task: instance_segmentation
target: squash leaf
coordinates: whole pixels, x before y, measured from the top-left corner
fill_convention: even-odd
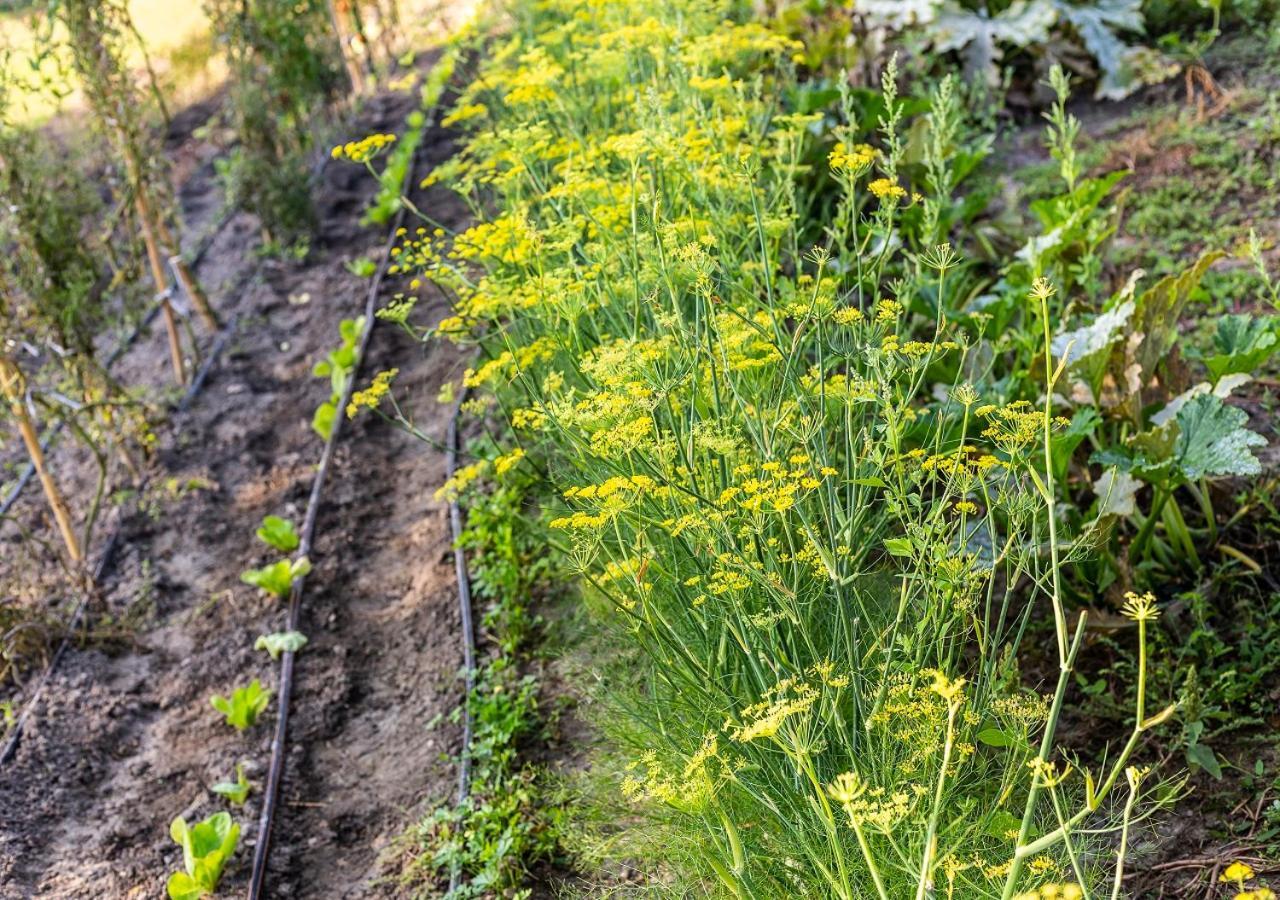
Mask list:
[[[1188,353],[1201,359],[1214,383],[1226,375],[1255,373],[1280,346],[1280,330],[1275,317],[1255,318],[1247,314],[1225,316],[1219,319],[1213,339],[1212,354],[1206,355],[1202,352]]]
[[[1241,410],[1227,405],[1218,397],[1211,394],[1201,394],[1185,404],[1175,417],[1180,432],[1174,445],[1174,463],[1184,477],[1192,481],[1207,477],[1256,475],[1261,472],[1261,465],[1249,448],[1267,444],[1265,438],[1245,427],[1249,417]]]
[[[928,28],[937,54],[959,49],[963,53],[967,73],[971,79],[982,79],[991,87],[999,84],[999,62],[1002,56],[1001,44],[1020,48],[1047,42],[1050,30],[1057,18],[1057,12],[1048,0],[1015,0],[995,16],[968,10],[953,1],[945,4],[942,10]]]

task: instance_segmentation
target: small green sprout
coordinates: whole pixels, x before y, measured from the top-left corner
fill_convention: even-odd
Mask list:
[[[318,406],[313,416],[312,429],[326,441],[330,439],[337,416],[337,405],[331,400],[327,400]]]
[[[284,553],[290,553],[299,547],[300,540],[292,521],[273,515],[268,515],[263,520],[262,525],[256,532],[257,537],[270,546]]]
[[[352,274],[358,277],[365,278],[371,277],[376,271],[377,267],[375,263],[367,257],[361,257],[345,263],[345,268]]]
[[[294,580],[311,572],[311,565],[306,556],[294,561],[282,560],[262,568],[247,570],[241,574],[242,582],[256,587],[282,600],[288,597]]]
[[[244,773],[244,763],[237,763],[235,770],[236,780],[214,784],[210,789],[215,793],[225,798],[232,804],[238,806],[245,802],[253,786],[246,777]]]
[[[266,650],[273,660],[277,660],[282,652],[298,652],[309,641],[305,635],[297,631],[286,631],[259,636],[255,644],[255,649]]]
[[[213,893],[225,866],[237,846],[240,829],[227,812],[219,812],[190,827],[183,817],[177,817],[171,824],[170,835],[182,847],[185,871],[172,873],[167,883],[167,895],[172,900],[199,900]]]
[[[341,343],[313,367],[313,374],[317,377],[329,377],[331,393],[329,398],[316,409],[312,422],[313,429],[326,441],[331,437],[338,413],[338,404],[354,372],[359,340],[365,326],[365,318],[361,316],[354,319],[342,319],[339,328]]]
[[[241,732],[257,723],[259,715],[266,709],[270,699],[271,692],[262,688],[260,681],[255,678],[247,687],[234,689],[230,698],[215,694],[211,699],[211,705],[225,716],[227,722]]]

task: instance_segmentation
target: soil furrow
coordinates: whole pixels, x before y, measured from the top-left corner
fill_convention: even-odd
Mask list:
[[[278,667],[252,645],[258,635],[280,629],[286,610],[238,582],[239,572],[271,556],[252,534],[267,513],[300,518],[321,444],[308,422],[326,387],[309,369],[337,339],[338,321],[358,312],[366,284],[345,271],[345,261],[377,253],[384,236],[357,223],[374,186],[362,169],[328,165],[317,198],[322,239],[304,264],[258,261],[251,250],[253,220],[237,215],[212,248],[200,272],[227,319],[240,315],[239,329],[201,397],[161,442],[148,493],[127,503],[120,552],[107,574],[89,633],[55,675],[10,764],[0,770],[0,898],[163,897],[165,877],[180,866],[180,850],[168,837],[169,820],[180,814],[200,818],[225,806],[207,787],[231,776],[238,760],[260,786],[270,755],[270,714],[255,728],[237,735],[209,705],[209,697],[259,678],[273,688]],[[387,896],[385,887],[370,887],[380,870],[378,857],[424,797],[446,794],[453,774],[425,725],[457,703],[455,609],[443,506],[430,501],[444,463],[431,449],[369,416],[347,432],[323,509],[303,623],[312,641],[300,657],[282,814],[274,840],[269,896]],[[457,356],[445,348],[424,356],[408,339],[385,326],[377,330],[364,376],[397,365],[406,390],[428,397],[457,369]],[[260,809],[256,794],[233,813],[243,828],[241,847],[222,884],[228,896],[244,888]],[[158,334],[140,343],[120,367],[122,381],[142,384],[164,377],[164,345]],[[417,98],[412,93],[373,98],[356,131],[396,131]],[[462,205],[433,195],[422,198],[444,222],[464,219]],[[428,134],[423,153],[438,161],[451,150],[447,133]],[[261,265],[261,274],[231,298],[219,291]],[[187,197],[183,196],[205,221],[216,214],[217,203]]]

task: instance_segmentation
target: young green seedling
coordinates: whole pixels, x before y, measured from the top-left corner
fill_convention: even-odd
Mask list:
[[[180,816],[171,823],[170,836],[182,847],[185,871],[172,873],[167,883],[167,895],[172,900],[199,900],[212,894],[216,887],[226,863],[235,850],[241,829],[226,812],[218,812],[192,827]]]
[[[257,537],[265,543],[283,553],[290,553],[298,548],[300,540],[292,521],[273,515],[268,515],[263,520],[262,525],[256,532]]]
[[[234,689],[230,698],[215,694],[211,699],[211,705],[225,716],[227,722],[240,732],[254,725],[269,703],[271,692],[262,688],[259,680],[255,679],[246,687]]]
[[[239,806],[245,802],[253,786],[244,775],[244,763],[237,763],[235,770],[236,780],[217,783],[210,788],[213,792],[225,798],[233,805]]]
[[[308,641],[307,637],[298,631],[286,631],[259,636],[255,644],[255,649],[266,650],[273,660],[277,660],[282,652],[298,652]]]
[[[341,343],[313,368],[313,374],[318,377],[326,377],[330,379],[331,393],[329,398],[316,409],[312,423],[313,429],[326,441],[330,438],[338,413],[338,405],[354,370],[359,339],[365,323],[364,316],[353,319],[343,319],[340,324]]]
[[[294,580],[311,572],[311,565],[306,556],[294,561],[282,560],[259,569],[250,569],[241,574],[242,582],[257,587],[281,600],[288,598]]]

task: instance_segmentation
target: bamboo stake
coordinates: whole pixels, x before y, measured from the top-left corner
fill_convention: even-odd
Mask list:
[[[204,291],[180,253],[179,248],[171,232],[162,217],[153,216],[160,241],[170,254],[169,260],[185,292],[208,327],[216,332],[220,327],[220,323]],[[140,197],[143,192],[139,189]]]
[[[364,82],[363,73],[354,55],[354,50],[343,21],[343,15],[350,15],[349,0],[328,0],[328,7],[344,64],[354,93],[361,94],[364,90]]]
[[[22,439],[59,529],[73,564],[78,567],[83,561],[83,552],[74,530],[68,508],[46,467],[45,460],[36,429],[24,401],[25,379],[16,363],[6,358],[0,358],[0,387],[9,403],[10,409],[17,422]]]
[[[167,331],[170,354],[176,380],[181,384],[186,384],[186,375],[176,318],[167,294],[169,287],[163,263],[156,243],[148,206],[140,190],[136,195],[136,203],[150,266],[158,294],[161,298],[161,306]]]

